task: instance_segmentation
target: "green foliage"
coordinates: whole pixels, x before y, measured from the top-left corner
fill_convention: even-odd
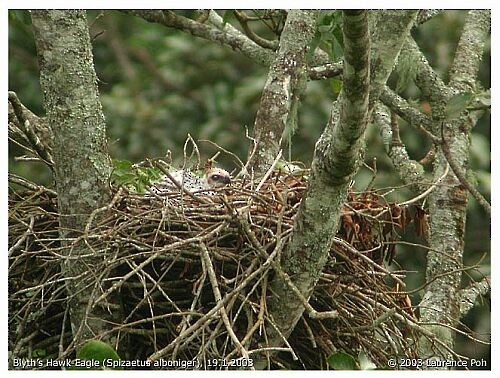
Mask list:
[[[225,10],[222,17],[223,19],[223,26],[224,26],[230,21],[234,19],[235,19],[234,10]]]
[[[112,183],[118,186],[122,186],[132,192],[140,193],[144,193],[149,186],[155,181],[159,179],[162,175],[161,171],[159,169],[152,167],[144,167],[133,164],[130,161],[114,159],[113,164],[114,168],[112,172],[111,179]]]
[[[40,358],[45,358],[47,354],[47,351],[44,349],[43,349],[38,348],[34,349],[32,354],[33,358],[37,359]]]
[[[308,58],[310,58],[316,47],[320,47],[326,51],[333,62],[339,61],[343,56],[343,49],[344,47],[342,29],[342,12],[337,10],[333,11],[321,11],[318,20],[318,28],[311,44]]]
[[[373,370],[377,368],[375,364],[369,359],[363,351],[360,352],[357,359],[351,355],[344,352],[340,351],[332,354],[328,357],[327,361],[330,367],[335,370]]]
[[[339,351],[334,353],[328,357],[327,361],[331,368],[335,370],[360,370],[359,364],[353,356],[344,352]]]
[[[22,23],[26,25],[31,25],[31,18],[28,12],[24,10],[9,10],[8,12],[9,22],[18,22]]]
[[[103,367],[103,362],[106,360],[120,361],[120,358],[114,349],[109,345],[104,342],[97,340],[90,340],[83,345],[77,352],[76,358],[80,360],[91,361],[96,361],[100,364],[97,365]]]
[[[473,94],[469,92],[460,93],[455,95],[450,98],[446,106],[446,116],[447,120],[451,120],[459,117],[462,112],[467,108],[473,98]]]

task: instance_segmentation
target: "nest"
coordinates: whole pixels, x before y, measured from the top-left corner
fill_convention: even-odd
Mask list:
[[[277,261],[293,230],[293,223],[307,185],[302,175],[275,172],[262,183],[237,180],[230,187],[218,190],[210,195],[191,195],[177,190],[166,196],[148,198],[119,189],[115,189],[113,199],[83,236],[99,262],[86,268],[89,273],[78,277],[94,287],[96,295],[92,300],[109,307],[119,299],[122,316],[112,328],[122,360],[140,360],[160,358],[172,361],[227,361],[242,357],[234,343],[235,336],[252,358],[265,355],[272,368],[299,369],[327,369],[329,356],[341,351],[357,358],[362,353],[377,366],[385,367],[389,358],[416,356],[416,341],[420,336],[409,298],[404,292],[404,271],[389,271],[382,260],[393,260],[399,232],[414,218],[408,209],[386,202],[384,197],[374,192],[350,193],[344,208],[338,233],[331,247],[327,263],[309,302],[318,313],[337,312],[336,317],[312,317],[306,310],[282,349],[266,351],[266,329],[271,321],[266,305],[270,284],[277,274],[270,261]],[[51,191],[35,186],[31,190],[11,191],[9,201],[9,350],[15,358],[74,358],[75,349],[68,317],[68,297],[61,268],[61,260],[69,247],[60,241],[56,195]],[[222,368],[205,365],[201,368]]]

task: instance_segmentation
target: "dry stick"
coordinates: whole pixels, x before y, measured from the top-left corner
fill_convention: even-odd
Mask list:
[[[258,286],[261,279],[263,282],[261,286],[262,291],[261,294],[259,308],[259,312],[257,317],[257,321],[247,330],[247,333],[242,340],[240,344],[244,345],[248,343],[256,330],[264,324],[266,305],[267,279],[267,275],[263,275],[263,278],[259,279],[248,293],[244,299],[242,305],[247,302],[249,297],[255,290]],[[235,349],[226,356],[226,359],[231,359],[236,352]]]
[[[274,260],[272,263],[273,268],[281,277],[300,300],[307,311],[310,318],[315,319],[320,319],[335,318],[339,315],[337,311],[329,311],[319,312],[314,309],[293,282],[287,274],[283,272],[281,268]],[[267,256],[267,252],[251,229],[247,221],[242,217],[237,217],[237,219],[240,223],[245,233],[252,244],[262,256]],[[282,240],[281,238],[276,241],[276,249],[279,245],[281,251],[282,245]],[[235,209],[236,214],[238,214],[237,210]]]
[[[197,288],[194,294],[194,297],[190,307],[190,311],[194,312],[196,305],[199,300],[201,293],[202,293],[203,285],[205,281],[207,273],[205,268],[202,263],[202,276],[197,280],[199,283]],[[191,320],[191,316],[190,314],[182,319],[180,326],[180,333],[184,332],[189,325]],[[177,354],[179,350],[180,344],[177,344],[172,354],[172,359],[176,359]]]
[[[141,263],[136,268],[129,272],[125,275],[117,282],[107,290],[98,298],[94,302],[94,306],[99,302],[106,298],[111,293],[116,290],[123,285],[123,283],[129,279],[133,275],[137,273],[137,272],[159,256],[159,255],[167,250],[173,250],[185,244],[190,243],[199,243],[208,238],[220,232],[228,224],[222,223],[212,231],[203,236],[198,236],[187,239],[182,242],[176,242],[166,247],[162,248],[162,250],[154,253],[148,258]]]
[[[256,192],[260,192],[259,191],[268,178],[272,173],[273,172],[276,165],[281,157],[282,153],[282,150],[280,150],[277,155],[272,164],[269,168],[265,174],[262,178],[255,190]]]
[[[456,356],[457,354],[448,346],[443,342],[437,338],[435,334],[429,330],[417,323],[412,319],[397,312],[392,315],[392,316],[405,323],[406,325],[422,334],[427,337],[431,340],[439,344],[450,353]],[[386,313],[388,313],[392,310],[387,307],[381,303],[367,296],[363,296],[364,300],[369,303],[373,306],[382,309]],[[439,325],[447,326],[443,324]]]
[[[164,356],[172,350],[176,344],[184,340],[193,332],[200,328],[206,321],[210,319],[216,314],[220,307],[230,300],[235,295],[236,295],[251,282],[254,278],[265,270],[269,268],[272,262],[276,256],[278,251],[275,249],[269,256],[267,260],[257,269],[246,277],[236,288],[217,304],[194,324],[178,335],[169,345],[149,356],[148,359],[152,361],[156,360]]]
[[[109,204],[100,208],[93,210],[88,219],[87,223],[85,227],[85,233],[88,234],[90,233],[90,228],[92,227],[92,223],[97,214],[101,212],[105,212],[109,210],[114,207],[117,201],[121,198],[121,194],[123,193],[123,187],[120,187],[119,189]]]
[[[406,287],[406,284],[401,279],[385,268],[375,262],[367,256],[342,239],[337,237],[333,237],[333,242],[347,249],[351,252],[355,254],[370,265],[371,265],[393,279],[397,282],[403,287]]]
[[[20,101],[15,92],[9,91],[8,94],[8,98],[13,107],[15,114],[19,121],[19,125],[24,133],[28,139],[30,143],[37,153],[40,158],[53,170],[54,162],[52,157],[50,153],[41,142],[40,140],[32,128],[29,119],[25,116],[23,106]]]
[[[216,303],[222,302],[222,297],[218,285],[217,279],[210,257],[208,249],[204,243],[200,243],[200,246],[202,262],[205,266],[209,278]],[[249,359],[248,353],[240,342],[233,329],[224,306],[222,305],[219,311],[227,331],[236,346],[241,354],[244,358]]]
[[[8,251],[8,257],[10,257],[12,253],[16,251],[26,239],[27,237],[33,233],[33,228],[35,220],[35,216],[30,216],[30,222],[27,229],[26,230],[23,234],[16,242]]]
[[[47,193],[54,197],[58,196],[57,195],[57,192],[51,189],[45,187],[41,185],[33,183],[24,178],[9,172],[8,177],[8,181],[12,182],[19,185],[31,190],[36,191],[42,191]]]
[[[199,142],[203,142],[208,143],[212,145],[218,149],[231,156],[237,161],[241,168],[243,168],[245,165],[239,157],[234,153],[220,146],[216,143],[212,141],[204,139],[200,139]]]
[[[432,192],[437,186],[446,176],[448,174],[450,165],[448,163],[445,169],[445,171],[441,177],[435,182],[425,191],[419,195],[411,199],[398,204],[398,206],[402,206],[417,202],[418,201],[424,198]],[[383,210],[386,211],[388,210]]]

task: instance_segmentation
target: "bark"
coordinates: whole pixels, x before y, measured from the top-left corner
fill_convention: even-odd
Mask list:
[[[297,110],[301,95],[304,91],[307,83],[306,53],[314,35],[316,27],[316,11],[290,10],[280,40],[280,46],[275,59],[270,69],[263,91],[254,126],[254,144],[250,152],[247,167],[258,175],[264,174],[271,166],[281,148],[281,143],[286,129],[291,133],[295,130],[297,121]]]
[[[392,24],[388,25],[382,14],[375,15],[372,24],[379,29],[373,34],[374,41],[370,48],[370,42],[367,11],[344,11],[344,42],[343,89],[332,109],[330,120],[316,146],[307,196],[302,201],[294,226],[294,233],[283,254],[281,267],[305,299],[309,298],[320,275],[339,224],[340,216],[350,182],[362,161],[364,146],[364,133],[369,118],[370,106],[381,92],[416,16],[416,11],[386,11]],[[289,288],[289,284],[278,275],[273,281],[271,287],[274,294],[269,303],[269,311],[279,331],[272,328],[267,329],[269,344],[278,346],[292,331],[304,310],[303,301]],[[377,67],[378,72],[373,71],[373,66]]]
[[[441,356],[453,358],[449,350],[453,350],[455,334],[454,330],[463,314],[461,285],[463,262],[467,199],[467,191],[451,169],[440,186],[435,189],[429,197],[430,229],[430,247],[427,257],[426,279],[428,283],[423,299],[420,304],[422,323],[432,323],[428,327],[449,349],[438,348],[422,341],[421,358]],[[475,88],[478,69],[490,23],[488,11],[470,11],[452,64],[450,85],[444,93],[469,91]],[[445,116],[437,105],[433,110],[433,118],[437,121],[434,125],[434,130],[438,130],[445,140],[450,153],[461,172],[466,172],[469,160],[470,132],[475,120],[465,114],[452,121],[445,121]],[[448,164],[440,146],[437,151],[434,167],[434,178],[442,176]],[[433,98],[438,102],[444,102],[443,98]]]
[[[399,138],[394,138],[393,128],[391,124],[390,116],[383,105],[378,105],[372,118],[379,128],[382,140],[387,154],[391,160],[393,166],[399,177],[405,184],[410,185],[412,189],[420,194],[430,188],[426,178],[423,166],[418,162],[410,158],[406,148]]]
[[[359,163],[359,157],[364,132],[367,123],[370,68],[369,64],[370,48],[367,11],[344,11],[344,35],[345,49],[343,87],[339,100],[340,108],[336,120],[328,125],[317,145],[313,162],[308,192],[301,204],[294,227],[295,231],[283,254],[281,267],[305,298],[309,298],[323,268],[333,237],[338,226],[339,213],[345,199],[349,182]],[[285,280],[277,278],[272,282],[271,288],[274,295],[269,304],[269,310],[280,332],[273,329],[268,330],[269,344],[276,346],[282,343],[282,335],[287,338],[302,314],[304,307],[302,302],[289,288]]]
[[[58,195],[58,207],[60,215],[60,235],[65,255],[61,263],[62,275],[67,278],[66,285],[69,300],[71,324],[75,341],[84,340],[94,336],[106,328],[104,320],[104,309],[98,306],[92,309],[93,292],[99,279],[99,272],[91,269],[104,259],[98,253],[89,249],[81,236],[85,229],[90,214],[96,209],[108,204],[111,198],[109,183],[109,178],[112,168],[105,135],[105,122],[98,96],[97,80],[93,64],[93,59],[85,11],[36,10],[32,12],[32,19],[40,70],[40,81],[44,96],[44,104],[48,122],[53,133],[53,154],[56,186]]]

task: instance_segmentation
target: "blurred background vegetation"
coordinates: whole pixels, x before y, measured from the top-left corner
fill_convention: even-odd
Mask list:
[[[245,162],[254,119],[268,70],[226,47],[116,11],[88,11],[88,19],[94,50],[94,58],[102,104],[107,122],[110,153],[113,158],[138,162],[147,157],[163,157],[170,149],[175,163],[181,161],[184,142],[188,133],[197,141],[203,158],[211,157],[218,149],[204,140],[209,140],[232,152]],[[36,54],[29,13],[25,11],[9,11],[9,89],[16,92],[23,103],[37,115],[44,115]],[[310,81],[299,112],[299,127],[285,156],[289,159],[310,163],[315,143],[328,119],[330,106],[340,90],[340,79]],[[445,11],[411,32],[432,66],[446,80],[467,11]],[[474,265],[485,255],[480,271],[470,270],[470,276],[477,278],[481,274],[489,274],[490,220],[470,196],[466,240],[465,265]],[[490,119],[487,113],[472,132],[471,170],[481,192],[488,198],[490,194]],[[376,157],[377,175],[374,188],[389,188],[401,185],[386,156],[376,127],[370,127],[367,132],[366,164],[372,166]],[[404,268],[415,273],[408,273],[408,290],[418,288],[424,281],[425,253],[423,248],[400,246],[397,259]],[[21,152],[12,143],[9,147],[9,170],[37,182],[51,186],[52,177],[47,167],[38,163],[18,163],[13,158]],[[411,157],[418,160],[424,157],[430,146],[420,133],[401,124],[401,136]],[[490,328],[489,302],[472,310],[465,320],[466,325],[478,332],[481,339],[487,338]],[[419,91],[411,80],[403,82],[395,72],[388,81],[392,88],[399,87],[402,95],[426,111],[427,104],[418,102]],[[469,342],[459,335],[457,353],[489,359],[490,347]],[[488,44],[480,71],[480,82],[486,88],[490,88],[490,48]],[[356,180],[356,189],[363,190],[373,175],[369,169],[362,168]],[[221,154],[217,161],[228,170],[236,170],[238,166],[230,155]],[[391,195],[393,200],[409,199],[412,194],[402,188]],[[339,19],[334,11],[323,11],[320,23]],[[403,239],[417,244],[423,241],[414,238],[410,229]],[[269,32],[265,24],[253,25],[264,37]],[[195,11],[179,11],[183,16],[194,17]],[[413,303],[419,303],[419,291],[413,295]],[[335,45],[330,53],[335,58],[339,46]],[[228,18],[235,28],[239,24]]]

